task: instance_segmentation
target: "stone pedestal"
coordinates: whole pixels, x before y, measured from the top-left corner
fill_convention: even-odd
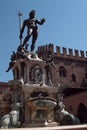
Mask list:
[[[39,58],[37,54],[27,53],[26,52],[26,57],[21,57],[18,59],[16,61],[12,68],[14,75],[14,80],[8,82],[10,86],[15,86],[13,87],[19,88],[20,85],[21,87],[21,94],[23,94],[22,97],[21,102],[22,100],[24,107],[23,105],[23,110],[24,120],[22,125],[25,127],[31,127],[44,126],[49,124],[50,125],[57,125],[56,121],[55,123],[54,112],[54,108],[57,104],[57,98],[58,88],[55,87],[51,81],[51,79],[48,80],[51,82],[48,82],[46,72],[46,62]],[[50,78],[49,76],[48,78]]]

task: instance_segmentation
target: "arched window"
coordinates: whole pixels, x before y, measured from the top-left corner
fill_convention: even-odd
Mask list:
[[[66,69],[62,66],[60,66],[59,69],[59,76],[62,77],[66,77]]]
[[[72,81],[72,82],[76,82],[76,75],[74,74],[71,75]]]

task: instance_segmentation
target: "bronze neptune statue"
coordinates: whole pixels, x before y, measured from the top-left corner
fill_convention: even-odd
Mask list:
[[[36,19],[35,16],[35,10],[32,10],[29,14],[29,18],[25,20],[24,19],[23,25],[20,32],[20,41],[22,38],[22,34],[24,31],[25,27],[27,27],[27,35],[24,40],[22,45],[24,48],[24,45],[26,49],[28,45],[27,42],[30,38],[32,35],[32,42],[30,51],[32,51],[30,52],[34,51],[35,45],[38,35],[38,28],[37,24],[42,25],[45,21],[45,19],[44,18],[40,20]]]

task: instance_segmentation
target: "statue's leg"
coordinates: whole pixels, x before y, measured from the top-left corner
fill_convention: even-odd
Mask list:
[[[31,46],[31,52],[34,51],[35,46],[35,42],[33,42]]]
[[[24,40],[23,43],[22,47],[23,45],[23,48],[25,44],[26,46],[26,44],[29,39],[31,35],[27,35]]]
[[[38,32],[36,31],[34,31],[32,35],[32,40],[31,51],[34,51],[36,41],[38,36]]]
[[[25,44],[26,45],[27,42],[31,36],[32,35],[33,29],[29,29],[28,32],[28,33],[23,42],[23,46],[22,44],[23,48]]]

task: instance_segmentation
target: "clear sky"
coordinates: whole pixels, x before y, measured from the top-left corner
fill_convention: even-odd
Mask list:
[[[45,24],[43,26],[39,26],[39,35],[37,40],[35,49],[37,49],[38,46],[47,44],[52,43],[53,43],[55,47],[57,45],[61,47],[65,47],[75,49],[87,51],[87,0],[0,0],[0,82],[6,82],[13,79],[12,73],[10,70],[7,74],[5,71],[8,67],[8,65],[10,61],[10,57],[12,53],[12,51],[16,51],[17,48],[20,43],[19,38],[19,19],[17,14],[20,10],[23,14],[22,18],[22,22],[27,18],[29,13],[32,9],[36,10],[36,18],[41,19],[41,18],[45,18],[46,20]],[[24,38],[26,34],[26,30],[24,34],[23,36]]]

